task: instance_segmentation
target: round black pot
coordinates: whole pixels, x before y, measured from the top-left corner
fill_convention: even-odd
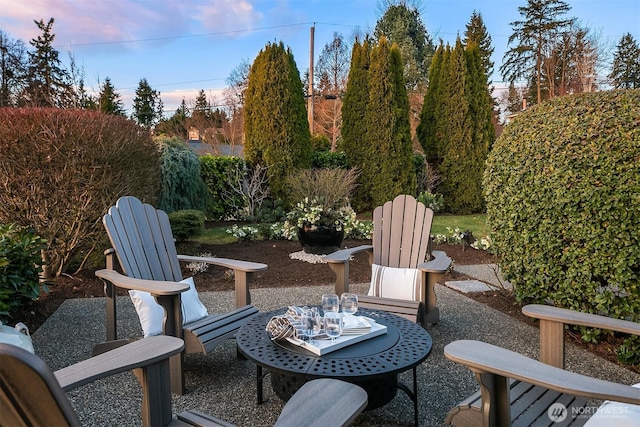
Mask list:
[[[322,225],[317,225],[305,224],[302,228],[298,228],[298,239],[302,245],[303,251],[307,253],[323,255],[331,253],[338,250],[344,238],[344,231]]]

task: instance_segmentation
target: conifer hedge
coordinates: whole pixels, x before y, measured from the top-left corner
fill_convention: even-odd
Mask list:
[[[483,181],[489,222],[499,254],[505,278],[514,285],[517,297],[520,301],[547,303],[581,311],[640,321],[640,90],[627,90],[559,97],[527,110],[507,126],[490,153]]]

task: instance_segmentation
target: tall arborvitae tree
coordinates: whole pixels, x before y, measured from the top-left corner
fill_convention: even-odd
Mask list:
[[[400,194],[414,194],[416,190],[415,170],[413,166],[411,132],[409,122],[409,104],[403,74],[403,69],[400,51],[396,45],[391,46],[383,36],[371,52],[369,72],[369,100],[365,114],[367,128],[366,141],[370,148],[367,152],[368,158],[363,164],[362,179],[371,182],[371,198],[374,206],[380,205]]]
[[[297,168],[305,168],[311,165],[311,146],[304,95],[299,72],[290,49],[285,49],[284,44],[280,42],[267,45],[258,55],[254,61],[250,71],[245,103],[245,143],[244,150],[246,159],[250,163],[267,166],[270,177],[270,189],[274,197],[286,198],[285,179],[288,173]]]
[[[494,50],[491,44],[492,40],[490,35],[487,30],[481,15],[478,11],[474,11],[470,19],[469,23],[466,24],[466,29],[464,35],[463,44],[467,47],[474,44],[478,47],[482,62],[483,71],[488,78],[487,83],[490,83],[489,79],[493,72],[494,62],[490,60]]]
[[[72,91],[68,83],[68,74],[61,64],[59,53],[52,45],[56,35],[52,33],[54,21],[53,17],[45,24],[43,20],[34,21],[43,33],[29,42],[34,48],[33,52],[29,52],[29,64],[27,78],[27,85],[21,100],[22,104],[46,107],[64,107],[69,105]]]
[[[609,75],[615,88],[620,88],[629,89],[640,88],[640,48],[635,40],[630,33],[626,33],[619,41],[614,57],[611,74]]]
[[[467,76],[465,52],[459,37],[455,46],[450,52],[444,65],[442,75],[446,76],[443,93],[443,114],[440,119],[445,126],[446,131],[437,137],[442,141],[438,144],[442,154],[442,161],[437,170],[442,178],[442,183],[439,188],[443,194],[446,208],[451,212],[462,213],[459,209],[465,205],[463,201],[467,183],[466,172],[468,166],[466,157],[472,148],[472,140],[471,123],[466,92]]]
[[[120,94],[116,91],[114,86],[113,86],[109,77],[107,77],[104,83],[101,87],[98,97],[98,104],[97,106],[98,110],[104,113],[121,116],[126,116],[126,114],[122,100],[120,98]]]
[[[433,57],[429,74],[429,86],[425,96],[422,109],[420,115],[420,123],[417,128],[417,137],[423,148],[428,163],[433,166],[439,165],[442,160],[442,151],[438,146],[440,133],[437,126],[442,126],[442,122],[438,120],[438,116],[443,110],[443,102],[444,98],[442,95],[443,88],[446,81],[442,75],[446,55],[450,51],[441,43],[438,47]]]
[[[357,40],[352,49],[352,55],[348,80],[342,108],[342,125],[341,132],[342,138],[340,147],[345,153],[348,164],[361,170],[365,169],[363,164],[368,146],[365,139],[367,131],[365,113],[369,99],[369,68],[370,62],[369,57],[371,48],[369,40],[364,40],[361,45]],[[358,186],[352,198],[352,205],[358,212],[371,205],[370,182],[366,181],[360,177]]]
[[[513,34],[509,37],[508,44],[513,46],[504,54],[503,63],[500,69],[504,80],[511,82],[521,79],[526,79],[535,83],[536,100],[539,104],[543,99],[543,91],[549,96],[555,95],[553,88],[543,87],[544,78],[543,74],[545,62],[551,52],[558,36],[564,31],[570,27],[574,20],[561,18],[572,8],[564,0],[527,0],[527,6],[517,8],[524,20],[512,22]],[[548,82],[553,84],[553,78]]]
[[[459,37],[454,48],[440,46],[436,52],[430,76],[430,86],[425,98],[418,134],[419,139],[425,150],[429,162],[437,171],[442,180],[438,189],[444,196],[447,209],[455,213],[473,213],[483,210],[483,201],[481,183],[484,164],[489,148],[495,138],[495,134],[491,119],[493,112],[493,101],[489,95],[487,78],[478,46],[474,44],[465,49]]]
[[[466,71],[465,97],[469,108],[468,112],[471,135],[471,144],[468,151],[464,157],[466,168],[464,174],[465,179],[461,186],[463,190],[458,192],[457,202],[458,206],[457,211],[464,213],[472,213],[484,211],[484,202],[482,190],[482,180],[485,162],[491,146],[495,140],[495,131],[492,121],[494,103],[488,89],[488,80],[479,47],[472,44],[465,48]]]
[[[150,129],[161,120],[163,116],[162,111],[162,103],[159,92],[153,90],[145,78],[142,78],[135,92],[136,95],[133,101],[133,111],[132,118],[141,126]]]

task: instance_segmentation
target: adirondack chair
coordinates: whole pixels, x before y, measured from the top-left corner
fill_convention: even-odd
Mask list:
[[[458,427],[528,425],[547,425],[578,426],[594,424],[598,415],[587,409],[588,399],[613,401],[600,406],[605,414],[630,416],[631,426],[640,419],[640,406],[632,407],[623,404],[640,405],[640,388],[605,381],[564,370],[564,359],[565,353],[564,332],[565,324],[598,328],[640,336],[640,324],[632,322],[543,305],[528,305],[522,308],[524,314],[540,320],[540,361],[533,360],[520,354],[486,343],[470,340],[456,341],[445,346],[445,356],[451,360],[465,365],[474,372],[481,390],[451,409],[444,423]],[[612,425],[613,418],[602,418],[597,425]]]
[[[339,295],[349,290],[349,260],[355,254],[365,252],[369,253],[369,261],[372,265],[372,286],[368,295],[420,302],[417,317],[422,324],[439,322],[439,316],[434,285],[447,270],[451,264],[451,260],[443,251],[431,251],[431,240],[430,235],[433,216],[433,211],[410,195],[399,195],[394,200],[376,208],[373,213],[373,229],[372,245],[366,245],[340,250],[326,256],[325,260],[336,275],[335,292]]]
[[[229,427],[233,425],[220,419],[195,410],[184,411],[173,418],[169,385],[169,356],[181,353],[184,345],[181,339],[168,336],[156,336],[142,339],[54,372],[37,356],[21,348],[8,344],[0,344],[0,424],[4,426],[81,426],[80,421],[65,393],[78,387],[131,369],[141,383],[143,395],[141,413],[142,424],[146,427],[169,426],[175,427],[194,426],[206,426]],[[367,393],[356,385],[333,379],[321,379],[309,382],[299,389],[284,407],[276,424],[281,427],[298,425],[301,419],[309,419],[310,411],[316,411],[314,419],[323,425],[349,426],[367,405]],[[104,404],[111,406],[118,402],[109,401]],[[306,405],[312,398],[315,405]]]
[[[267,269],[265,264],[219,258],[212,258],[178,255],[176,249],[168,217],[165,212],[130,196],[119,199],[102,219],[113,248],[106,251],[106,268],[94,273],[104,281],[107,300],[107,341],[94,347],[94,355],[128,342],[117,338],[116,287],[133,291],[132,296],[144,327],[150,328],[148,318],[152,317],[151,302],[145,303],[145,295],[149,300],[148,292],[164,310],[164,319],[161,329],[146,334],[161,333],[182,338],[185,342],[185,351],[171,359],[172,391],[177,394],[184,394],[183,354],[192,353],[209,353],[223,340],[234,337],[237,330],[259,311],[250,304],[249,280],[254,274]],[[203,318],[183,323],[183,306],[188,305],[208,314],[190,285],[179,282],[183,279],[179,261],[207,263],[233,269],[235,277],[236,309],[226,313],[208,315]],[[125,275],[115,270],[115,255]]]

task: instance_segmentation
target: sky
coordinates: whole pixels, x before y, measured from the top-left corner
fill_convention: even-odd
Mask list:
[[[97,93],[107,77],[120,95],[126,109],[130,111],[137,86],[144,77],[153,89],[160,92],[166,116],[171,116],[184,98],[190,106],[200,90],[204,90],[210,101],[222,103],[222,91],[231,72],[244,61],[251,63],[268,42],[281,42],[290,48],[301,74],[310,67],[310,27],[315,26],[314,56],[315,61],[336,32],[342,34],[347,42],[355,32],[373,32],[377,21],[383,14],[381,0],[0,0],[0,31],[27,44],[41,33],[34,21],[54,19],[54,46],[68,68],[70,51],[76,64],[84,73],[85,87]],[[423,21],[431,38],[454,44],[457,35],[462,36],[474,10],[480,12],[495,49],[492,59],[495,63],[494,84],[499,87],[502,79],[498,72],[504,54],[508,49],[508,39],[512,32],[511,22],[522,19],[516,8],[526,5],[526,0],[414,0],[412,4],[417,4]],[[613,50],[623,34],[629,32],[640,43],[640,0],[565,0],[572,8],[568,15],[577,18],[580,23],[600,35],[601,41]]]

